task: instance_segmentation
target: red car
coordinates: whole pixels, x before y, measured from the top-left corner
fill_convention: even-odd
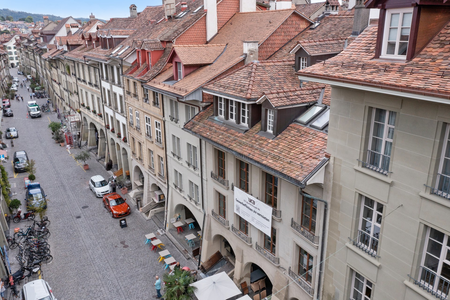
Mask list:
[[[110,212],[113,218],[117,218],[129,215],[131,211],[129,206],[125,201],[119,194],[115,193],[109,193],[103,197],[103,204],[106,209]]]

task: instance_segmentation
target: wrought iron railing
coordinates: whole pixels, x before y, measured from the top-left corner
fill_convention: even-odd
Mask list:
[[[216,174],[212,171],[211,172],[211,178],[218,182],[224,186],[228,188],[229,184],[229,181],[223,178]]]
[[[229,226],[229,221],[224,218],[218,214],[217,214],[213,209],[211,213],[214,219],[215,219],[224,226],[228,228]]]
[[[307,293],[312,297],[314,296],[314,290],[310,284],[311,283],[306,282],[302,276],[300,276],[293,271],[292,270],[290,266],[288,272],[288,273],[292,280],[298,285]]]
[[[386,175],[391,172],[389,172],[390,156],[384,155],[371,150],[367,150],[367,156],[366,161],[361,161],[363,167],[373,170],[384,175]]]
[[[450,199],[450,176],[448,175],[438,173],[437,175],[435,187],[428,187],[431,189],[431,193],[447,199]]]
[[[194,202],[194,204],[198,206],[199,205],[199,201],[191,196],[191,195],[188,194],[187,196],[190,201]]]
[[[143,99],[144,103],[149,103],[149,99],[146,97]]]
[[[281,210],[275,209],[277,208],[272,208],[272,217],[273,215],[276,219],[277,218],[281,219]]]
[[[354,246],[358,247],[359,248],[370,255],[374,257],[378,257],[377,254],[378,242],[378,237],[371,236],[371,235],[361,230],[358,230],[358,234],[356,238],[357,239],[352,240]]]
[[[307,230],[302,227],[299,223],[295,222],[293,218],[291,218],[291,228],[292,228],[303,236],[308,240],[314,244],[318,245],[319,241],[319,236],[315,236],[314,234]]]
[[[159,102],[153,101],[152,102],[153,106],[158,107],[159,107]]]
[[[414,283],[437,298],[443,300],[447,299],[448,295],[450,291],[450,278],[448,278],[441,276],[424,266],[420,267],[419,275],[417,279],[412,277],[408,275],[412,280],[413,278]]]
[[[171,152],[172,156],[176,158],[177,160],[181,160],[181,157],[176,153],[172,151]]]
[[[252,238],[247,235],[241,231],[233,225],[231,225],[232,231],[235,235],[236,235],[246,243],[250,245],[252,244]]]
[[[194,165],[188,161],[185,161],[188,166],[189,167],[194,169],[195,171],[198,170],[198,167]]]
[[[279,264],[280,259],[273,254],[269,251],[257,244],[256,242],[255,247],[256,251],[260,253],[263,256],[274,264],[278,266]]]

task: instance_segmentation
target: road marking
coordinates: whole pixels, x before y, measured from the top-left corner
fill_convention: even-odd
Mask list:
[[[51,121],[49,117],[47,117],[49,122],[50,124],[51,122]]]
[[[76,160],[74,154],[69,154],[69,156],[70,156],[77,162],[77,166],[81,166],[80,167],[85,173],[86,171],[83,166],[85,165]]]

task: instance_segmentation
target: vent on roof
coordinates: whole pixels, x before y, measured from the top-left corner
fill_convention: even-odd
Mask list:
[[[197,13],[202,7],[203,9],[203,5],[200,6],[196,9],[192,12],[194,13]]]
[[[314,22],[311,26],[310,29],[312,30],[316,28],[320,25],[320,22],[316,21],[318,22]]]
[[[130,47],[128,46],[127,46],[117,54],[118,56],[122,54],[124,52]]]
[[[123,45],[121,45],[111,53],[111,55],[115,54],[118,50],[122,48]]]
[[[174,17],[177,19],[179,19],[183,17],[187,14],[187,11],[184,11],[182,12],[176,16]]]

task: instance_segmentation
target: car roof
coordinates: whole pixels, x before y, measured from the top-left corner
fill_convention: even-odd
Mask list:
[[[91,179],[92,180],[95,182],[105,180],[103,176],[99,175],[94,175],[96,176],[92,176]]]
[[[115,192],[111,193],[108,194],[104,196],[107,198],[110,199],[115,199],[122,198],[122,196]]]
[[[26,156],[26,154],[27,156],[26,151],[22,150],[21,151],[17,151],[13,154],[16,156]]]
[[[35,299],[41,299],[47,296],[49,296],[48,288],[47,288],[45,280],[41,279],[37,279],[28,283],[23,286],[24,293],[27,294],[29,290],[33,292]]]
[[[8,130],[6,131],[12,130],[16,130],[16,128],[14,127],[10,127],[6,129]]]

